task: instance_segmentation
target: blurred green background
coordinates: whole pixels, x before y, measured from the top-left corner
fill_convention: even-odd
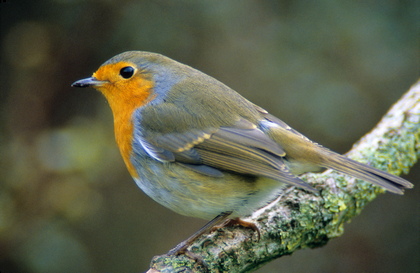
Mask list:
[[[180,216],[155,203],[138,189],[127,172],[114,142],[112,114],[104,98],[95,90],[70,88],[71,82],[91,75],[108,58],[126,50],[144,50],[158,52],[197,68],[217,78],[317,142],[342,153],[350,149],[352,144],[373,127],[387,110],[419,77],[419,25],[420,7],[418,1],[333,1],[329,0],[313,1],[140,1],[78,0],[24,1],[2,0],[0,4],[1,12],[0,177],[0,271],[9,273],[90,272],[139,272],[147,269],[152,256],[164,253],[198,229],[205,221]],[[419,185],[404,196],[388,194],[379,197],[358,217],[347,225],[345,234],[319,249],[299,251],[289,257],[283,257],[263,267],[260,272],[420,272]],[[420,177],[418,164],[406,178],[416,184]]]

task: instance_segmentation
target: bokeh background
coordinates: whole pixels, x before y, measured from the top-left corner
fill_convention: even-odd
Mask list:
[[[292,1],[141,1],[73,0],[25,1],[3,0],[1,4],[0,136],[0,271],[10,273],[89,272],[140,272],[146,270],[152,257],[164,253],[198,229],[205,221],[180,216],[158,205],[137,188],[127,172],[114,142],[112,114],[104,98],[92,89],[72,89],[70,85],[73,81],[90,76],[99,65],[114,55],[127,50],[144,50],[158,52],[195,67],[217,78],[317,142],[342,153],[350,149],[352,144],[373,127],[387,110],[419,77],[420,2],[407,0],[357,1],[348,0]],[[420,272],[419,190],[419,185],[402,197],[389,194],[378,197],[362,214],[347,225],[344,235],[320,249],[299,251],[289,257],[283,257],[261,268],[259,272]],[[406,177],[416,184],[420,177],[418,164]]]

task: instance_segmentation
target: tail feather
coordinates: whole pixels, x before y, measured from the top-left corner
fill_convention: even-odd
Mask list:
[[[337,154],[332,155],[325,158],[324,167],[333,169],[346,174],[357,178],[374,184],[380,186],[393,193],[399,194],[403,194],[405,188],[411,188],[414,186],[410,182],[402,178],[388,173],[359,162],[355,161],[344,156]]]

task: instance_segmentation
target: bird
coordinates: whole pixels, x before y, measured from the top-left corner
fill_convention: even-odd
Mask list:
[[[318,172],[331,169],[377,185],[392,193],[399,194],[414,186],[409,181],[338,154],[312,141],[264,109],[251,102],[229,87],[205,73],[160,54],[143,51],[127,51],[113,57],[100,66],[93,76],[73,82],[72,87],[93,87],[104,95],[113,113],[115,138],[126,167],[140,189],[150,197],[162,205],[180,214],[210,220],[205,226],[171,250],[170,254],[185,253],[189,245],[197,238],[220,224],[231,221],[247,226],[241,219],[276,199],[289,186],[295,186],[303,190],[316,193],[316,189],[298,176],[307,172]],[[257,229],[252,223],[248,223],[249,228]]]

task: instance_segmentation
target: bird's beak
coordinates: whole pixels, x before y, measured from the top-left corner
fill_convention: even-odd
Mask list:
[[[108,81],[102,81],[98,80],[94,77],[90,77],[88,78],[82,79],[75,82],[70,86],[75,87],[82,87],[80,88],[89,87],[93,87],[100,86]]]

